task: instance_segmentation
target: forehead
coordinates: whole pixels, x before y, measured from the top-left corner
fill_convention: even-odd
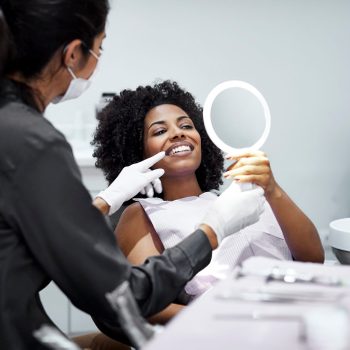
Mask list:
[[[188,116],[188,115],[184,110],[177,106],[172,104],[163,104],[153,108],[146,114],[145,119],[145,124],[148,125],[153,122],[162,120],[163,121],[170,120],[174,119],[175,120],[180,116]]]

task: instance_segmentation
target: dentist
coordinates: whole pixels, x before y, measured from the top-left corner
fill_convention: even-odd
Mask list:
[[[187,281],[210,262],[212,251],[224,237],[258,220],[263,206],[263,191],[259,189],[233,195],[230,187],[217,199],[197,230],[185,240],[160,256],[151,258],[143,265],[134,267],[129,264],[117,246],[113,235],[102,214],[114,212],[124,201],[129,199],[163,174],[162,170],[148,171],[151,166],[165,156],[161,153],[145,161],[125,168],[117,179],[93,201],[81,181],[81,176],[70,146],[62,134],[42,116],[47,105],[78,97],[88,86],[101,54],[106,20],[109,8],[107,0],[0,0],[0,298],[0,349],[32,350],[45,348],[34,334],[45,325],[55,327],[44,310],[38,294],[52,279],[77,307],[93,316],[100,326],[109,336],[118,339],[119,334],[118,315],[106,297],[126,280],[143,315],[148,316],[161,310],[175,299]]]

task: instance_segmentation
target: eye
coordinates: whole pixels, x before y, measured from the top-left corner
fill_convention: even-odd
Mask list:
[[[159,129],[153,132],[153,136],[159,136],[165,133],[166,131],[166,129]]]
[[[182,129],[193,129],[194,127],[190,124],[184,124],[180,126]]]

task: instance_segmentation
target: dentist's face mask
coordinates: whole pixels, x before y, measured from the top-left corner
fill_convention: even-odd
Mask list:
[[[94,71],[91,76],[87,79],[82,78],[78,78],[74,73],[70,67],[66,67],[68,71],[72,77],[72,79],[68,88],[64,95],[56,97],[52,102],[53,104],[61,103],[65,101],[77,98],[83,94],[90,86],[92,82],[96,76],[99,69],[99,61],[100,57],[94,52],[90,48],[89,52],[92,56],[96,58],[97,64]]]

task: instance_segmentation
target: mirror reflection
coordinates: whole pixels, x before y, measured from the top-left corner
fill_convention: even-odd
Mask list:
[[[218,137],[226,144],[234,148],[247,148],[253,145],[262,136],[265,126],[265,119],[263,107],[258,99],[250,92],[241,88],[236,87],[227,89],[222,92],[214,99],[211,110],[211,119],[213,127]]]

